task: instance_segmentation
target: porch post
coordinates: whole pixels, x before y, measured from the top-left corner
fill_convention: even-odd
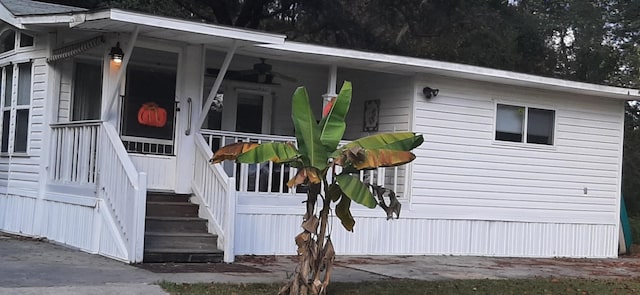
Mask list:
[[[338,65],[332,64],[329,70],[328,81],[328,86],[327,91],[323,96],[323,105],[322,103],[323,108],[324,110],[324,108],[332,98],[337,96],[336,92],[337,84],[337,66]]]
[[[208,96],[199,118],[197,122],[197,126],[198,130],[202,127],[207,116],[209,112],[208,112],[219,89],[226,73],[229,65],[234,54],[238,46],[238,41],[234,39],[230,48],[226,55],[222,65],[219,71],[213,86]]]
[[[126,45],[124,58],[122,62],[119,66],[115,79],[109,85],[106,98],[108,103],[104,104],[107,107],[102,110],[101,118],[104,122],[110,119],[110,112],[116,100],[116,96],[120,90],[120,88],[127,66],[132,54],[134,46],[138,36],[139,32],[139,28],[137,25],[134,30],[131,34],[129,41]],[[108,63],[111,65],[111,62]]]

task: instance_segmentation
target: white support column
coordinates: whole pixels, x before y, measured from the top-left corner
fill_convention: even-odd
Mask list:
[[[226,73],[228,69],[230,63],[235,52],[239,45],[237,40],[233,40],[231,47],[227,53],[224,60],[222,65],[219,71],[213,86],[207,98],[206,102],[198,119],[197,124],[197,131],[201,128],[209,112],[208,112],[219,89]]]
[[[178,69],[179,84],[182,85],[179,90],[178,95],[180,110],[176,115],[177,120],[176,127],[178,129],[176,133],[176,175],[180,175],[175,180],[175,191],[178,193],[191,193],[191,183],[193,178],[196,148],[194,137],[199,136],[199,130],[200,126],[196,124],[196,119],[200,117],[200,106],[202,106],[203,88],[206,48],[202,45],[188,45],[183,48]],[[187,134],[186,129],[192,131]]]
[[[328,86],[327,91],[323,96],[323,110],[326,105],[331,99],[332,98],[337,96],[336,90],[337,88],[337,64],[336,66],[335,64],[330,66],[328,77]]]
[[[107,98],[106,108],[103,109],[101,117],[102,121],[107,121],[110,117],[111,111],[116,100],[125,72],[133,51],[133,49],[139,33],[139,28],[137,25],[134,30],[131,34],[129,41],[126,45],[126,49],[124,49],[124,58],[122,62],[119,66],[118,71],[115,78],[113,82],[109,84],[109,88],[107,92],[107,96],[102,98]]]

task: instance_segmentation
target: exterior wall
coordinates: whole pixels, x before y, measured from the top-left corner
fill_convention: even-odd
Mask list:
[[[411,208],[425,218],[454,223],[458,220],[473,220],[478,225],[491,223],[505,225],[505,233],[497,235],[470,233],[460,233],[460,239],[466,239],[473,234],[477,243],[517,243],[506,233],[535,228],[544,229],[523,237],[527,244],[534,244],[546,238],[552,241],[566,241],[565,233],[572,235],[580,246],[569,256],[588,257],[613,257],[617,256],[620,181],[624,114],[624,102],[530,89],[484,84],[475,82],[433,77],[425,77],[416,84],[414,130],[425,135],[425,143],[416,151],[417,159],[413,164]],[[495,101],[556,110],[554,146],[522,144],[494,141]],[[441,93],[428,101],[420,94],[423,86],[439,88]],[[504,254],[521,256],[522,251],[514,247]],[[541,253],[551,253],[543,243]],[[590,229],[582,234],[580,229]],[[446,250],[439,254],[451,254]],[[471,251],[462,254],[477,254]]]
[[[91,253],[95,253],[126,261],[129,256],[111,217],[107,211],[100,210],[100,200],[96,198],[65,195],[46,192],[46,178],[41,177],[48,145],[46,135],[51,113],[56,121],[68,121],[70,115],[72,60],[61,61],[58,67],[53,68],[45,61],[49,53],[48,35],[37,35],[34,49],[20,50],[13,54],[0,55],[0,64],[6,64],[10,62],[23,62],[29,60],[33,61],[28,146],[27,155],[4,156],[0,157],[0,231],[28,236],[43,237],[56,242]],[[59,70],[60,82],[50,75]],[[54,103],[60,96],[60,103]]]
[[[617,230],[616,225],[535,223],[480,220],[460,220],[424,218],[424,213],[404,207],[400,219],[387,221],[381,209],[369,209],[352,205],[352,212],[356,221],[354,232],[347,232],[341,225],[339,219],[333,216],[331,236],[337,255],[451,255],[541,257],[609,257],[616,256],[608,253],[617,253],[617,244],[604,242],[588,243],[588,241],[608,241],[611,231]],[[296,250],[294,238],[301,230],[302,215],[305,209],[299,205],[303,198],[273,199],[261,197],[239,196],[237,210],[235,242],[236,255],[254,254],[259,255],[294,255]]]
[[[352,100],[347,119],[347,129],[345,132],[345,139],[355,139],[373,134],[374,132],[367,132],[363,131],[364,118],[364,103],[368,100],[380,100],[379,125],[378,132],[383,132],[406,131],[410,130],[411,117],[406,114],[411,114],[411,107],[413,95],[413,82],[412,78],[406,76],[382,73],[349,69],[339,69],[339,81],[351,81],[353,89]],[[342,84],[340,82],[338,86],[338,92]]]
[[[73,77],[73,59],[66,59],[57,62],[60,75],[59,99],[57,115],[57,122],[67,122],[71,121],[71,110],[72,106],[71,104]]]

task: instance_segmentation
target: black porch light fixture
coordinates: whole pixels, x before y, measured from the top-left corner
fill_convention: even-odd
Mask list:
[[[439,92],[439,89],[433,89],[429,87],[424,87],[423,89],[423,93],[425,96],[425,98],[430,99],[433,97],[437,96]]]
[[[112,61],[118,64],[122,63],[124,57],[124,53],[120,46],[120,44],[121,43],[117,42],[116,46],[111,48],[109,55],[111,56]]]

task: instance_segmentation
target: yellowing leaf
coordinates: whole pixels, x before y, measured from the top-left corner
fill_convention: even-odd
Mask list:
[[[298,171],[296,175],[291,179],[289,180],[287,184],[290,188],[297,185],[302,184],[306,181],[305,180],[309,179],[309,182],[313,184],[317,184],[321,182],[320,176],[319,175],[319,171],[313,167],[308,167],[298,170]]]
[[[292,143],[270,142],[272,143],[263,143],[256,147],[237,156],[236,161],[242,163],[260,163],[268,161],[272,161],[276,163],[290,162],[298,159],[301,155]]]
[[[251,150],[259,146],[259,143],[247,142],[237,142],[223,147],[217,150],[210,161],[213,164],[219,163],[225,160],[236,160],[237,156],[241,154]]]
[[[416,158],[414,154],[408,151],[382,150],[367,150],[364,157],[358,162],[353,162],[351,163],[353,167],[359,170],[366,169],[372,169],[380,167],[391,167],[400,165],[408,163],[412,161]]]

